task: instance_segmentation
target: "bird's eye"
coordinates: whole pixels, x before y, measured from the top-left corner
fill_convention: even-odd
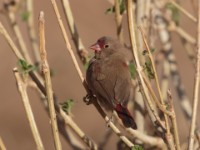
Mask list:
[[[109,48],[109,46],[110,45],[106,44],[105,43],[104,48]]]

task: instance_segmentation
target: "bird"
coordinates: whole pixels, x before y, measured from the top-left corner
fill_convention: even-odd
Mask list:
[[[94,57],[91,58],[88,68],[86,72],[86,81],[90,90],[97,98],[99,104],[109,111],[116,111],[118,116],[121,120],[124,126],[127,128],[138,129],[134,119],[129,111],[127,107],[128,102],[133,99],[133,93],[134,88],[131,81],[131,75],[129,70],[128,63],[127,51],[119,41],[111,37],[107,36],[102,36],[104,37],[99,38],[96,43],[91,46],[90,45],[90,49],[94,50]]]

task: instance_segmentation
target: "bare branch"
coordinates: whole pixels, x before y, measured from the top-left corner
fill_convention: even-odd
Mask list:
[[[36,64],[40,63],[40,55],[38,50],[39,48],[38,44],[35,30],[34,25],[34,15],[33,4],[33,0],[27,0],[26,2],[27,12],[31,14],[30,15],[27,21],[27,24],[29,36],[33,50]]]
[[[180,148],[180,144],[179,137],[177,124],[176,115],[174,110],[174,106],[173,99],[171,93],[170,89],[169,91],[168,89],[168,94],[167,92],[169,101],[170,111],[174,114],[171,116],[170,117],[172,124],[173,131],[176,147],[177,150],[178,150],[182,149]]]
[[[2,138],[0,136],[0,149],[2,150],[6,150],[5,144],[3,142]]]
[[[12,49],[15,54],[19,59],[23,59],[23,57],[21,53],[15,45],[11,38],[10,37],[8,33],[0,21],[0,32],[3,36],[4,35],[5,38]]]
[[[134,32],[135,27],[134,20],[133,21],[134,16],[132,6],[132,2],[133,1],[129,0],[127,2],[127,8],[128,24],[129,32],[131,43],[132,48],[133,52],[134,60],[135,62],[138,75],[139,81],[141,85],[140,91],[144,92],[143,97],[146,101],[148,105],[151,112],[150,114],[152,113],[155,118],[150,118],[154,121],[152,122],[157,122],[162,126],[160,127],[165,128],[162,124],[162,123],[159,117],[156,112],[154,107],[151,101],[150,95],[148,94],[148,90],[145,84],[145,82],[142,73],[142,68],[140,64],[138,56],[138,51],[135,36],[135,30]]]
[[[127,129],[127,131],[134,137],[138,139],[144,143],[145,144],[147,144],[151,146],[155,146],[163,150],[166,150],[167,149],[166,145],[161,138],[147,135],[139,131],[131,129],[132,128]]]
[[[182,7],[179,5],[173,0],[169,0],[170,4],[171,3],[177,8],[185,15],[190,19],[195,22],[197,22],[197,19],[193,16],[187,11]]]
[[[162,73],[161,86],[162,96],[163,94],[163,98],[166,102],[167,98],[167,92],[166,92],[169,88],[168,89],[169,85],[169,81],[170,73],[170,68],[169,64],[167,60],[164,60],[163,65]]]
[[[40,53],[41,59],[42,71],[44,75],[45,80],[45,84],[47,96],[48,103],[50,115],[52,131],[53,132],[55,148],[58,150],[61,150],[62,148],[59,136],[57,122],[55,110],[54,106],[53,95],[51,80],[49,66],[48,64],[46,51],[45,46],[45,36],[44,21],[45,23],[44,17],[44,13],[42,12],[40,12],[39,19],[39,28],[40,46]]]
[[[74,21],[73,15],[70,7],[69,0],[62,0],[64,10],[68,25],[69,25],[69,27],[72,37],[73,40],[79,56],[83,64],[87,63],[88,61],[88,53],[85,48],[80,37]]]
[[[175,22],[171,21],[169,21],[169,25],[168,28],[170,31],[174,31],[178,33],[179,35],[190,43],[194,45],[196,44],[196,39],[190,35],[184,30],[179,26],[176,25]]]
[[[19,27],[17,23],[16,16],[15,18],[15,14],[12,9],[13,8],[9,8],[13,6],[12,5],[10,6],[8,6],[7,10],[9,21],[10,19],[10,23],[13,29],[18,41],[20,48],[22,54],[24,58],[26,58],[27,61],[32,62],[31,57],[29,55],[25,42],[23,38],[23,36]]]
[[[187,118],[190,118],[191,116],[192,109],[191,106],[189,99],[186,94],[183,83],[182,83],[178,69],[176,58],[173,52],[171,39],[171,35],[169,31],[167,29],[167,24],[160,10],[159,6],[156,5],[154,9],[154,16],[157,27],[159,37],[163,46],[163,53],[165,57],[166,60],[168,61],[170,69],[170,74],[172,78],[173,82],[174,85],[181,102],[180,102],[182,109],[185,113]]]
[[[26,113],[31,129],[35,142],[37,146],[37,149],[40,150],[44,150],[44,147],[38,130],[37,127],[34,117],[31,106],[29,100],[27,93],[27,78],[23,80],[18,71],[17,68],[14,68],[13,71],[17,82],[18,88],[19,91],[21,96],[25,111],[26,111]]]
[[[197,48],[197,53],[196,57],[197,55],[196,65],[195,82],[194,87],[193,100],[193,104],[192,119],[190,129],[190,133],[189,146],[189,150],[193,150],[194,142],[194,138],[195,138],[194,134],[196,126],[197,110],[199,98],[199,87],[200,71],[200,1],[198,1],[198,20],[197,35],[197,39],[198,43]]]
[[[149,58],[150,59],[153,70],[155,77],[156,85],[159,95],[161,103],[162,106],[161,107],[160,105],[158,101],[157,102],[158,105],[161,110],[164,111],[165,114],[171,115],[170,112],[169,112],[166,110],[162,108],[163,105],[164,107],[164,102],[161,91],[158,79],[158,77],[154,62],[153,57],[151,53],[150,49],[147,43],[143,30],[142,30],[140,26],[139,29],[140,30],[142,34],[143,40],[147,49]],[[168,127],[166,128],[169,128],[169,124],[166,122],[168,122],[167,120],[167,116],[165,116],[166,127],[167,125]]]
[[[122,14],[120,14],[120,6],[119,2],[121,2],[119,0],[115,0],[115,18],[117,29],[117,35],[119,40],[123,45],[124,40],[123,35],[122,20]]]
[[[56,14],[57,19],[60,26],[60,28],[62,32],[65,42],[66,46],[71,57],[74,63],[75,68],[76,68],[80,78],[83,83],[84,79],[84,78],[80,68],[74,54],[68,39],[66,31],[60,15],[57,5],[55,0],[51,0],[54,10]]]

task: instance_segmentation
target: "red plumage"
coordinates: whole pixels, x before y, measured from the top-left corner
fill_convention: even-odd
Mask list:
[[[115,108],[115,110],[117,113],[119,117],[122,121],[125,127],[130,127],[134,129],[137,129],[137,126],[134,120],[129,111],[125,106],[124,108],[121,104],[117,104]]]

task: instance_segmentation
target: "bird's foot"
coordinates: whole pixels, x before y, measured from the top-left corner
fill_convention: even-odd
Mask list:
[[[83,101],[87,104],[85,105],[89,105],[93,103],[94,96],[91,94],[87,94],[83,99]]]

